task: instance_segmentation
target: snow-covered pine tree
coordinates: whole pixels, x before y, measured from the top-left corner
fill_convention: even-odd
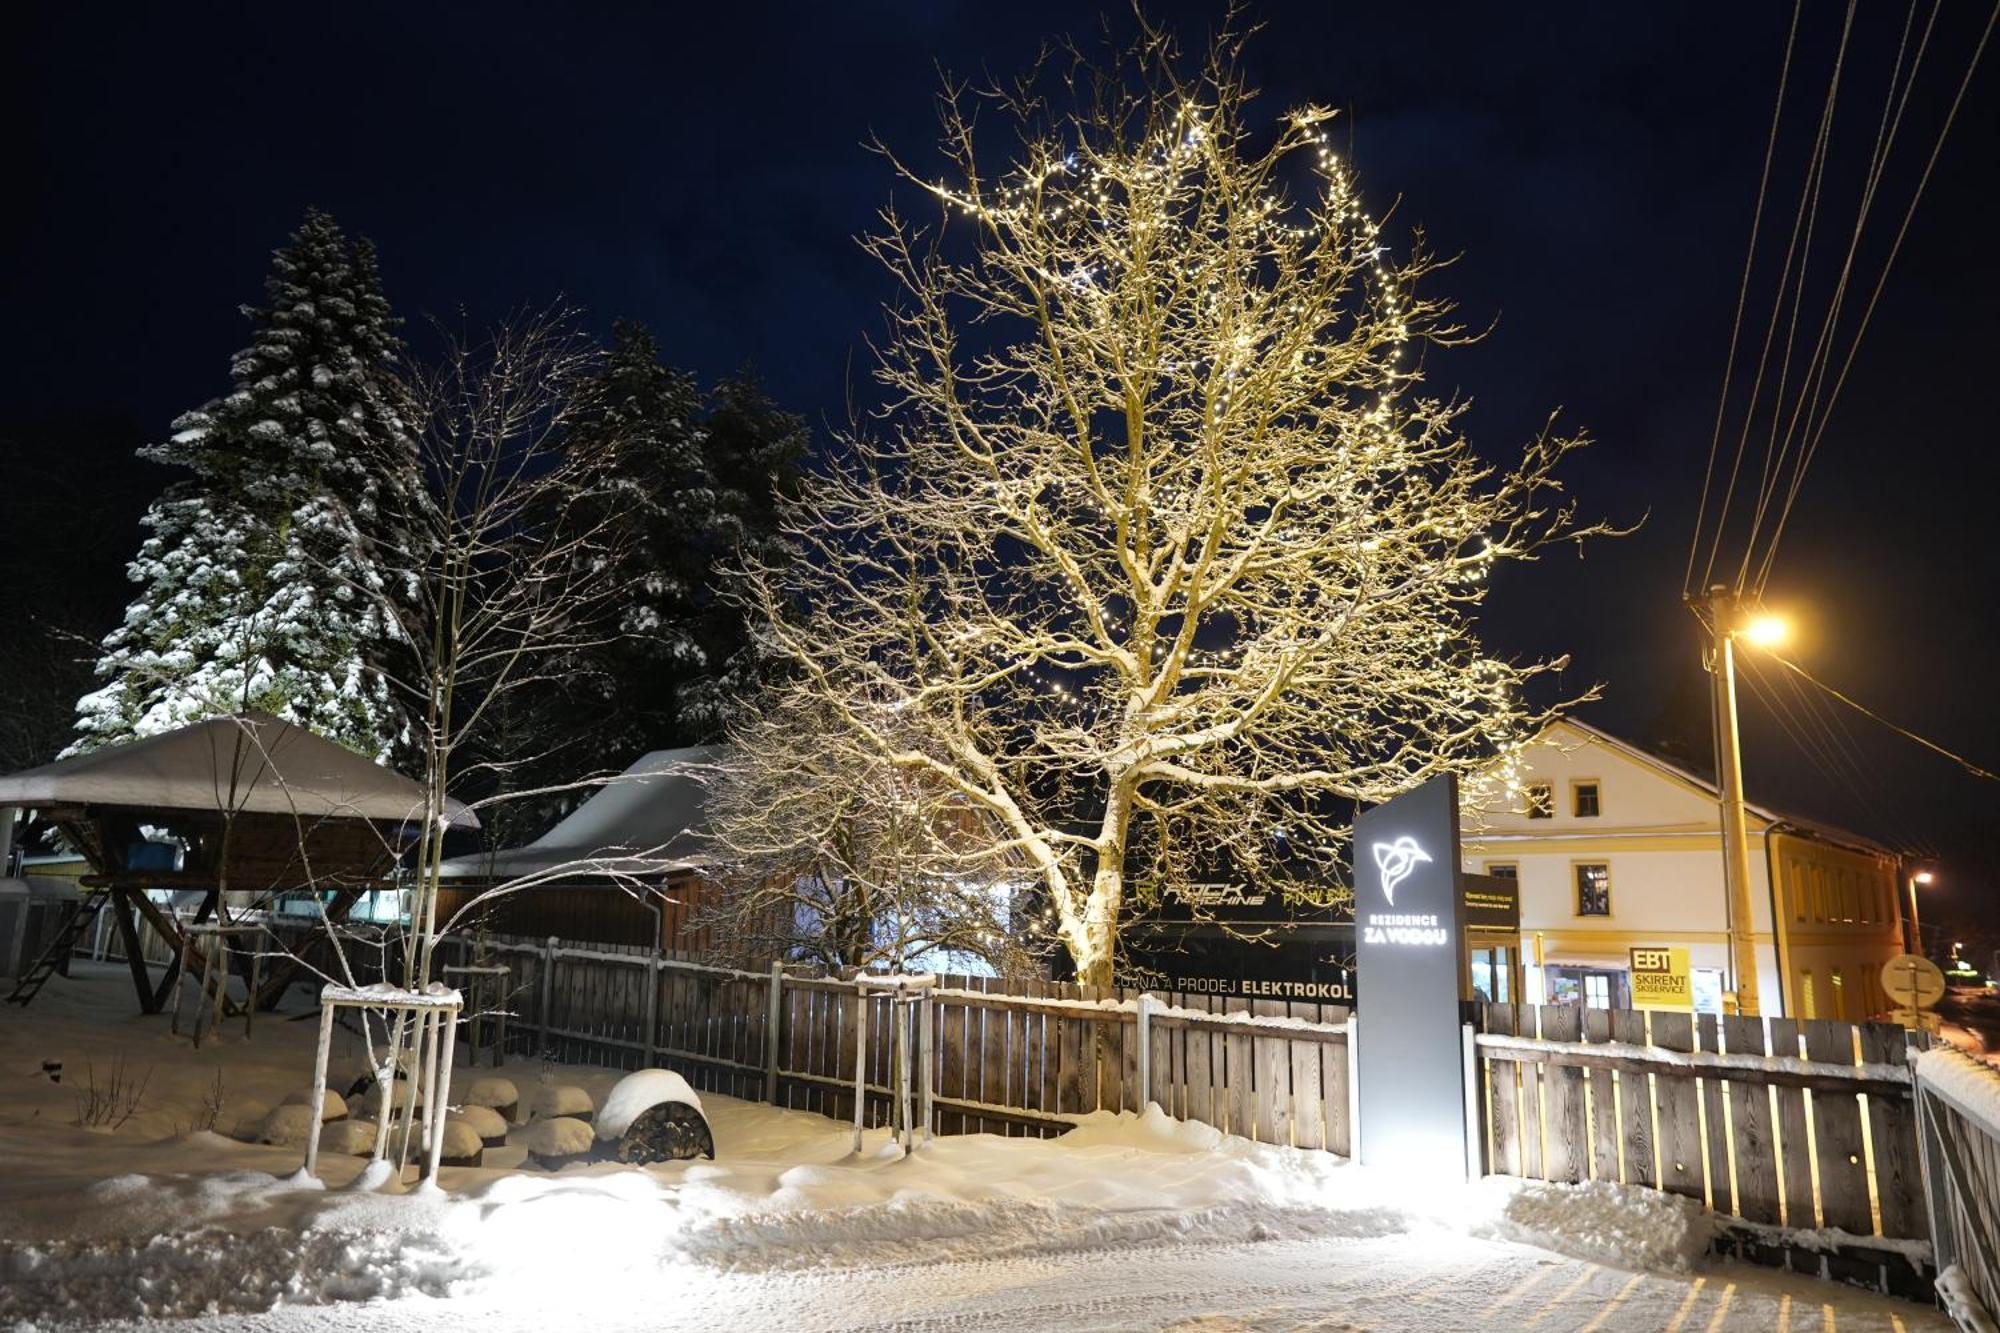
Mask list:
[[[167,441],[141,449],[142,458],[186,470],[150,508],[144,521],[152,531],[128,571],[141,590],[105,643],[96,671],[104,685],[78,702],[76,751],[152,734],[216,713],[247,707],[265,709],[376,758],[389,757],[408,736],[408,724],[382,672],[397,650],[399,629],[377,594],[397,586],[410,542],[405,489],[415,478],[413,441],[397,417],[387,380],[403,350],[370,245],[348,239],[330,216],[314,209],[274,257],[263,307],[244,307],[255,335],[231,363],[231,392],[178,419]]]
[[[620,321],[586,416],[572,434],[579,446],[617,450],[618,478],[603,501],[626,534],[624,596],[617,639],[589,652],[569,681],[564,731],[589,736],[595,747],[618,757],[708,739],[720,732],[728,680],[746,672],[743,654],[749,638],[740,609],[714,596],[719,563],[744,548],[769,559],[776,530],[776,497],[794,488],[810,435],[802,417],[780,410],[747,372],[723,381],[705,402],[692,375],[662,364],[654,337],[640,324]]]

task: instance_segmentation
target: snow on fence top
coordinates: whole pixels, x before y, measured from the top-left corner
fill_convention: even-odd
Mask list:
[[[1917,1077],[1925,1090],[1938,1092],[1962,1112],[1978,1120],[1989,1134],[2000,1137],[2000,1074],[1988,1065],[1950,1047],[1938,1047],[1918,1054],[1915,1063]]]

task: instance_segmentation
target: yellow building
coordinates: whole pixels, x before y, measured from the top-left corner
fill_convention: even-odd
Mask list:
[[[1718,1009],[1724,992],[1733,990],[1716,790],[1708,780],[1586,724],[1566,719],[1551,725],[1518,756],[1512,793],[1497,775],[1468,787],[1465,869],[1519,881],[1525,997],[1619,1008],[1631,1004],[1630,949],[1684,947],[1689,951],[1697,1008]],[[1891,1008],[1879,981],[1881,966],[1902,951],[1901,857],[1870,839],[1754,806],[1748,807],[1753,915],[1763,1010],[1766,1014],[1858,1020]]]

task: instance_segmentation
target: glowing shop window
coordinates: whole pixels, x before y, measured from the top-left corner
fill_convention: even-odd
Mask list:
[[[1610,1009],[1610,978],[1606,975],[1592,972],[1584,977],[1585,1002],[1587,1007],[1598,1009]]]

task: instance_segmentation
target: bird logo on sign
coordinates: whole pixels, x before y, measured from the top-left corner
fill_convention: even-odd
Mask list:
[[[1430,862],[1433,858],[1420,847],[1412,837],[1403,835],[1390,842],[1373,843],[1373,855],[1382,876],[1383,893],[1390,905],[1394,907],[1394,893],[1397,886],[1411,874],[1418,862]]]

